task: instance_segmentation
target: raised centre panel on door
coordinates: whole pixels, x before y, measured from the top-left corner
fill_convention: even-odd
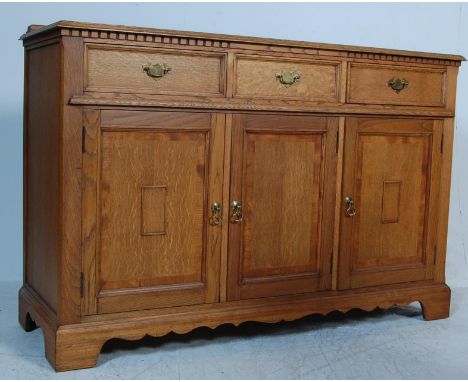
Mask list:
[[[233,114],[230,203],[231,211],[229,233],[227,295],[229,300],[243,299],[311,292],[330,288],[330,271],[333,243],[333,224],[336,176],[336,151],[338,118],[292,115]]]
[[[95,314],[215,302],[219,297],[220,227],[208,224],[211,203],[222,200],[222,174],[224,142],[224,115],[207,113],[106,110],[98,111],[89,110],[84,113],[85,129],[83,163],[83,257],[84,281],[83,314]]]
[[[440,172],[442,121],[417,119],[347,118],[346,125],[343,181],[338,288],[344,289],[432,279],[436,242],[437,207]]]

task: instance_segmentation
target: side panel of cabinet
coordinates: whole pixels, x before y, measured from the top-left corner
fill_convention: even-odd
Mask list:
[[[346,122],[343,186],[342,195],[343,199],[341,225],[339,267],[339,289],[343,289],[432,279],[436,237],[441,151],[442,121],[427,120],[348,118]],[[353,200],[356,213],[352,217],[352,208],[347,211],[345,200],[346,196]]]
[[[115,111],[90,111],[85,113],[86,131],[84,162],[83,234],[85,290],[84,314],[95,314],[215,302],[219,296],[220,227],[208,225],[210,206],[213,202],[222,200],[222,173],[224,141],[224,115],[204,113]]]
[[[333,225],[336,170],[336,143],[338,118],[300,116],[237,114],[233,116],[230,203],[240,202],[242,206],[242,221],[234,222],[231,216],[229,234],[227,298],[233,300],[291,294],[323,290],[330,287],[330,271],[333,242]]]

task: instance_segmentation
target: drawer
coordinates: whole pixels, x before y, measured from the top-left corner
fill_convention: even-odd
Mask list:
[[[190,51],[176,51],[138,47],[108,46],[88,45],[86,51],[86,85],[85,90],[89,92],[96,92],[186,95],[224,96],[225,90],[225,54],[209,53]]]
[[[398,105],[431,106],[441,107],[445,106],[446,72],[444,69],[437,69],[417,67],[406,67],[398,66],[349,63],[349,77],[347,93],[347,103],[359,103],[389,105]]]
[[[273,99],[287,99],[308,101],[337,102],[339,95],[340,62],[317,61],[271,57],[247,56],[237,56],[235,62],[235,78],[234,97],[251,97]]]

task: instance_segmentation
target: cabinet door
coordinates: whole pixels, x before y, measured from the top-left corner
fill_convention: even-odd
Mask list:
[[[224,115],[204,113],[124,111],[86,111],[85,118],[83,212],[83,249],[84,287],[83,314],[95,314],[215,302],[219,294],[220,225],[209,225],[212,203],[222,201],[222,176],[224,141]]]
[[[310,292],[329,288],[333,235],[334,202],[335,198],[337,119],[321,117],[272,115],[238,114],[233,116],[230,201],[241,206],[241,213],[231,215],[229,231],[228,272],[228,299],[232,300]]]
[[[342,289],[423,280],[432,278],[436,236],[435,235],[440,167],[442,125],[440,121],[427,120],[393,119],[348,118],[346,124],[341,224],[339,266],[339,288]],[[352,198],[353,206],[345,203],[345,197]]]

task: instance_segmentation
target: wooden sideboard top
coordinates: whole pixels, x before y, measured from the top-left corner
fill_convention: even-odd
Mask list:
[[[130,27],[126,26],[68,21],[60,21],[46,26],[40,25],[31,25],[25,34],[20,37],[24,42],[40,35],[59,32],[59,35],[116,40],[123,40],[151,42],[167,42],[172,44],[189,45],[196,45],[231,48],[236,48],[238,43],[243,46],[249,44],[258,46],[263,45],[301,49],[306,50],[313,54],[315,49],[317,54],[336,55],[345,57],[386,59],[398,61],[417,62],[447,65],[460,65],[460,62],[466,60],[463,56],[459,55],[421,52],[356,46],[320,43],[242,36],[207,33],[169,30],[140,27]],[[394,59],[398,56],[402,59]]]

